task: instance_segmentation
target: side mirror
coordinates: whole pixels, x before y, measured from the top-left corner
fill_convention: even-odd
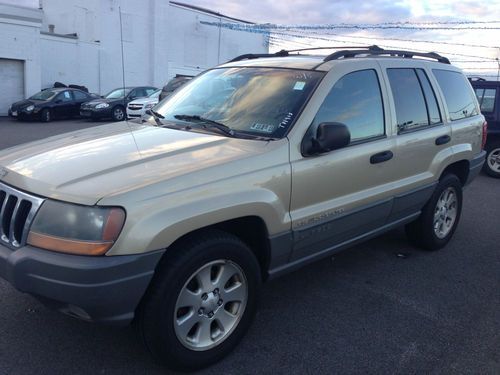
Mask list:
[[[344,124],[336,122],[325,122],[318,125],[315,138],[314,136],[306,136],[302,142],[302,154],[305,156],[309,156],[316,155],[332,151],[333,150],[342,148],[350,144],[351,137],[350,132],[347,126]]]

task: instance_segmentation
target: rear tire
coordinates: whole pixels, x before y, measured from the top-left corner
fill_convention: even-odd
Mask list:
[[[217,230],[209,230],[187,238],[177,243],[161,261],[151,284],[138,312],[136,323],[147,347],[153,356],[168,367],[177,370],[189,371],[205,367],[218,361],[228,354],[244,336],[254,317],[261,281],[260,267],[254,255],[247,245],[233,235]]]
[[[52,119],[52,114],[50,110],[51,109],[46,108],[42,110],[40,114],[40,121],[43,122],[50,122]]]
[[[448,243],[457,227],[460,218],[462,206],[462,186],[460,181],[456,175],[452,174],[446,174],[440,181],[431,197],[422,210],[421,214],[417,220],[405,226],[406,232],[409,241],[419,247],[428,250],[437,250],[442,248]]]
[[[487,146],[487,151],[486,160],[484,164],[483,169],[489,176],[496,178],[500,178],[500,141],[497,141]]]

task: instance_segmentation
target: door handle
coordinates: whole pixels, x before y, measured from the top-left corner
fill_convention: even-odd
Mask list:
[[[437,138],[436,137],[435,144],[438,145],[442,145],[447,143],[450,142],[451,138],[449,135],[444,135]]]
[[[370,163],[373,164],[381,163],[389,160],[393,158],[393,155],[392,151],[388,150],[372,155],[370,158]]]

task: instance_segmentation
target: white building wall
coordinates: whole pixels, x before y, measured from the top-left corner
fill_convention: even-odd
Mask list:
[[[0,58],[5,59],[11,59],[23,61],[24,65],[24,95],[29,96],[39,91],[41,82],[40,69],[40,50],[39,35],[42,19],[42,15],[39,10],[2,4],[0,4]],[[2,90],[1,74],[0,76],[0,96]],[[2,109],[0,115],[7,114]],[[0,103],[2,98],[0,97]]]
[[[55,34],[68,34],[77,33],[78,37],[77,41],[42,35],[42,47],[43,85],[50,85],[55,81],[85,85],[91,91],[103,94],[112,89],[122,85],[122,70],[120,20],[120,9],[122,19],[125,85],[152,85],[162,87],[168,79],[178,74],[186,74],[193,75],[242,53],[253,52],[259,53],[267,52],[265,37],[261,35],[230,30],[200,24],[200,20],[216,22],[222,18],[172,4],[165,0],[150,0],[138,2],[134,0],[41,0],[44,15],[43,30],[48,32],[50,24],[55,25]],[[229,21],[222,17],[223,22]]]

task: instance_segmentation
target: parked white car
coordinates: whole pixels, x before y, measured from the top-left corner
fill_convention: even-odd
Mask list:
[[[162,90],[158,89],[159,90],[154,91],[150,96],[132,101],[127,105],[127,118],[140,118],[145,114],[146,110],[150,109],[156,105],[159,100],[159,96]]]

